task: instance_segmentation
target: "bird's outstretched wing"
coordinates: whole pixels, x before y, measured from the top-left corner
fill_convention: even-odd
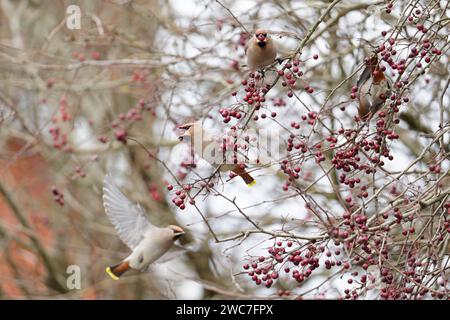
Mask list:
[[[145,211],[137,204],[132,203],[119,189],[114,183],[111,176],[107,174],[104,180],[103,191],[103,202],[106,214],[115,228],[121,240],[132,250],[139,244],[143,237],[143,236],[148,230],[156,227],[149,222],[145,215]]]

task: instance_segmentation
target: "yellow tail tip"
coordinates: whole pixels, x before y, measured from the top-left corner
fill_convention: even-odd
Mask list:
[[[247,186],[251,187],[255,185],[256,184],[256,180],[253,180],[253,181],[247,184]]]
[[[108,275],[114,280],[119,280],[119,276],[118,278],[112,271],[110,267],[107,267],[105,270]]]

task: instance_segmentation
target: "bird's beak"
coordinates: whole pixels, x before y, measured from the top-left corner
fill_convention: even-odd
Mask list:
[[[188,124],[186,125],[181,125],[177,127],[179,134],[178,138],[180,142],[184,140],[184,136],[186,136],[188,135],[188,131],[191,126],[192,125]]]
[[[174,234],[174,238],[177,239],[184,235],[185,233],[184,231],[180,231],[175,233]]]

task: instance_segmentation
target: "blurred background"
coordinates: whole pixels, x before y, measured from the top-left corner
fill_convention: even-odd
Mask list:
[[[356,298],[448,298],[449,251],[448,246],[449,180],[449,58],[450,10],[448,1],[284,1],[199,1],[193,0],[173,1],[78,1],[0,0],[0,299],[44,298],[116,299],[312,298],[317,299]],[[266,71],[264,82],[273,85],[262,108],[248,121],[248,129],[264,129],[281,138],[281,154],[268,165],[252,169],[257,185],[251,188],[226,173],[209,178],[215,170],[178,141],[176,126],[188,120],[201,120],[209,130],[224,133],[246,121],[252,107],[243,100],[248,72],[245,66],[245,44],[257,27],[266,28],[277,45],[280,57],[286,58],[277,70],[298,59],[302,74],[293,87],[283,85],[275,71]],[[183,243],[187,251],[154,265],[149,273],[131,272],[118,281],[111,280],[103,270],[127,256],[129,250],[120,241],[102,208],[102,178],[110,172],[126,196],[145,207],[150,220],[157,225],[178,224],[189,232]],[[332,160],[339,150],[349,151],[359,138],[371,140],[376,131],[378,116],[366,126],[357,116],[357,102],[350,96],[364,65],[364,59],[384,44],[389,50],[386,73],[399,87],[394,87],[393,105],[386,112],[390,125],[379,131],[388,150],[382,167],[371,161],[372,151],[360,155],[374,172],[352,169],[344,178]],[[283,247],[281,262],[269,265],[273,284],[264,279],[261,285],[247,272],[274,258],[273,248]],[[286,253],[291,247],[304,253],[309,262],[301,267],[302,281],[291,273],[297,267]],[[348,211],[368,218],[367,229],[344,224]],[[70,288],[68,266],[80,267],[80,288]],[[174,201],[187,192],[195,199],[195,205],[184,199],[182,208]],[[304,145],[289,148],[294,130]],[[227,120],[222,110],[236,110],[241,116]],[[343,230],[358,240],[344,242]],[[293,181],[292,171],[298,165],[299,173]],[[354,129],[356,138],[344,134]],[[396,217],[396,206],[404,216]],[[391,228],[378,227],[386,221]]]

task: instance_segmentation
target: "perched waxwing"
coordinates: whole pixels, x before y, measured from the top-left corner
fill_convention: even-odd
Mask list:
[[[377,56],[373,56],[366,60],[366,66],[357,83],[358,91],[358,100],[359,104],[358,108],[358,112],[361,119],[365,120],[373,116],[378,111],[390,94],[391,86],[389,79],[385,78],[384,72],[380,69]]]
[[[103,193],[103,202],[106,214],[115,228],[120,238],[132,251],[130,255],[117,265],[107,267],[106,271],[114,280],[118,280],[123,273],[130,269],[136,269],[142,271],[146,271],[150,265],[161,257],[170,249],[172,245],[185,232],[180,227],[172,225],[162,228],[157,227],[151,224],[145,216],[145,212],[139,204],[132,203],[119,189],[114,183],[111,176],[107,175],[104,180]]]
[[[224,153],[219,142],[206,132],[203,127],[199,122],[195,122],[191,123],[186,123],[177,127],[185,131],[179,136],[179,140],[190,143],[196,153],[202,158],[214,167],[220,166],[220,171],[231,171],[235,174],[241,177],[248,186],[253,186],[257,181],[246,171],[245,166],[241,163],[235,164],[233,160],[230,158],[230,154]],[[239,154],[231,153],[235,156],[239,156]]]
[[[247,61],[247,65],[251,72],[255,72],[257,70],[265,67],[271,64],[275,61],[277,54],[277,50],[275,46],[274,42],[268,34],[266,30],[262,29],[257,29],[255,33],[249,41],[248,45],[246,49]]]

